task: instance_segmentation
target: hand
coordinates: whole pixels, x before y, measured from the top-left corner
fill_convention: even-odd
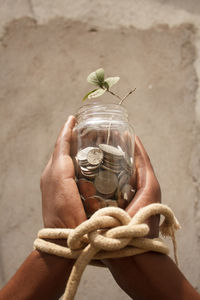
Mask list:
[[[175,264],[168,256],[154,252],[149,252],[142,254],[128,257],[104,260],[105,265],[109,268],[118,285],[133,299],[142,300],[163,299],[161,300],[178,299],[200,299],[200,297],[181,273]],[[161,194],[160,187],[155,175],[148,156],[141,142],[137,136],[135,142],[135,156],[136,178],[136,183],[137,193],[126,209],[126,210],[132,218],[138,210],[143,207],[152,203],[159,203],[161,200]],[[159,230],[159,216],[153,216],[148,222],[150,229],[150,233],[147,237],[157,237]]]
[[[161,203],[161,191],[159,183],[155,175],[154,171],[147,153],[139,138],[136,135],[135,142],[135,154],[136,184],[136,189],[137,191],[133,199],[126,209],[126,210],[132,218],[139,209],[147,205],[154,203]],[[148,237],[157,237],[159,233],[159,220],[160,220],[159,216],[152,216],[147,222],[150,228],[150,233],[149,231]]]
[[[46,227],[67,228],[74,228],[84,221],[86,217],[78,189],[74,178],[75,178],[73,162],[70,156],[72,133],[73,128],[75,124],[75,118],[71,115],[58,136],[54,151],[46,167],[43,172],[40,185],[42,194],[42,206],[44,226]]]

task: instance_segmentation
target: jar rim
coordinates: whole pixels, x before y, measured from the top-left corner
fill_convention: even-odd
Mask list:
[[[91,112],[91,111],[95,110],[95,113],[98,112],[102,111],[103,114],[103,112],[112,113],[123,113],[128,119],[128,113],[126,108],[122,105],[117,104],[113,103],[90,103],[92,104],[87,104],[80,106],[76,114],[76,118],[81,117],[79,116],[85,113],[87,113],[86,114]]]

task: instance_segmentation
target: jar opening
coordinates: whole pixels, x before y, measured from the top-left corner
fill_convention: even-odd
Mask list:
[[[86,119],[91,118],[115,118],[128,122],[128,114],[126,108],[121,105],[117,104],[108,104],[102,103],[104,104],[87,104],[79,108],[78,113],[77,111],[76,118],[78,123]]]

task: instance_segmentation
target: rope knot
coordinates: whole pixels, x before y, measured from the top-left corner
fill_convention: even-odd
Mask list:
[[[134,237],[134,234],[139,235],[137,234],[142,228],[142,232],[139,236],[143,235],[148,232],[148,226],[146,225],[137,226],[135,228],[131,227],[130,223],[131,219],[127,213],[123,209],[110,207],[99,210],[88,220],[81,224],[76,228],[70,232],[68,239],[68,247],[72,250],[83,248],[82,247],[85,242],[100,250],[109,251],[115,251],[123,248],[128,245],[129,241]]]
[[[74,229],[43,229],[39,231],[38,236],[34,243],[35,248],[41,251],[63,257],[77,259],[70,276],[64,296],[64,299],[73,300],[84,269],[90,262],[103,259],[130,256],[147,252],[152,251],[168,254],[169,249],[160,238],[150,239],[145,237],[149,231],[149,226],[145,223],[147,219],[154,215],[161,214],[164,216],[164,220],[159,229],[163,235],[170,235],[172,238],[176,263],[177,263],[176,249],[175,232],[180,226],[171,209],[165,205],[159,204],[151,204],[140,209],[132,219],[127,212],[119,208],[113,207],[102,208],[93,214],[91,218],[84,222]],[[67,239],[67,247],[62,246],[42,240],[46,238],[51,239]]]

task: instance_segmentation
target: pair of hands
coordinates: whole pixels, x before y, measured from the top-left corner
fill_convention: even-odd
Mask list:
[[[41,177],[42,207],[44,226],[50,228],[74,228],[87,219],[75,180],[75,176],[73,162],[70,155],[72,135],[73,128],[76,121],[74,117],[70,116],[61,131],[57,139],[54,151]],[[126,210],[132,218],[140,208],[152,203],[159,203],[161,200],[161,194],[160,187],[155,175],[149,158],[141,142],[137,136],[135,139],[135,157],[136,179],[136,194],[126,209]],[[153,216],[148,221],[150,228],[149,237],[155,237],[158,235],[159,225],[159,216]]]

